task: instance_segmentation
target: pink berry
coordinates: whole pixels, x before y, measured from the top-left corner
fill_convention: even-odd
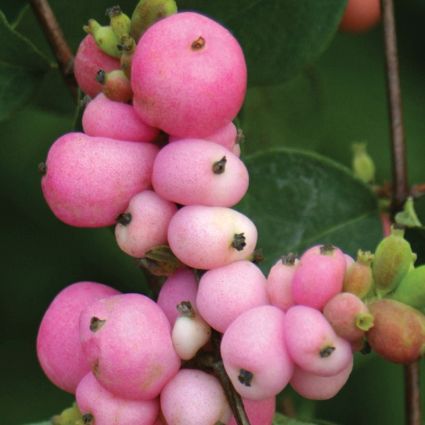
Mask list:
[[[235,261],[249,259],[255,248],[257,237],[257,231],[255,226],[249,218],[242,214],[229,208],[204,206],[186,206],[179,210],[171,219],[168,231],[168,239],[170,247],[179,260],[190,267],[201,269],[210,269],[220,267]]]
[[[87,135],[92,136],[107,137],[111,139],[144,142],[152,142],[158,133],[158,130],[151,127],[142,122],[131,105],[124,103],[111,100],[107,98],[104,94],[100,93],[89,103],[84,111],[82,119],[82,123],[84,131]]]
[[[330,245],[323,245],[311,248],[304,253],[300,259],[300,263],[295,271],[292,284],[293,292],[293,297],[295,304],[300,304],[316,308],[321,310],[329,299],[338,293],[342,291],[344,276],[346,268],[346,260],[344,255],[341,250]]]
[[[192,270],[186,269],[182,269],[177,271],[165,281],[159,292],[157,303],[161,308],[167,317],[172,327],[173,326],[179,314],[177,307],[182,301],[190,302],[196,309],[196,297],[198,285]]]
[[[156,192],[165,199],[184,205],[203,205],[231,207],[240,201],[247,191],[249,182],[248,172],[242,161],[236,156],[223,147],[214,143],[198,139],[184,139],[166,146],[159,152],[154,164],[152,179],[153,186]]]
[[[153,163],[159,148],[151,144],[112,140],[108,138],[91,137],[81,133],[68,133],[57,139],[50,149],[46,162],[47,171],[42,180],[42,188],[45,199],[56,216],[65,223],[79,227],[100,227],[115,224],[117,216],[125,210],[132,196],[148,188],[151,183],[151,178]]]
[[[83,348],[94,374],[100,383],[109,391],[121,398],[148,400],[157,397],[165,384],[175,375],[180,367],[180,361],[172,345],[170,325],[162,310],[149,298],[140,294],[124,294],[108,298],[105,302],[99,301],[91,305],[83,311],[80,317],[80,335]]]
[[[231,412],[221,385],[215,377],[199,370],[187,369],[181,369],[174,378],[170,380],[161,393],[160,399],[162,412],[166,421],[167,425],[193,425],[227,423],[231,416]]]
[[[93,37],[89,34],[81,41],[74,60],[74,75],[81,90],[86,94],[92,98],[102,91],[102,86],[96,79],[97,74],[100,69],[106,72],[121,68],[118,60],[109,56],[101,51],[97,46]]]
[[[76,393],[76,401],[79,409],[86,421],[84,423],[99,425],[153,425],[158,415],[159,409],[159,399],[149,400],[128,400],[117,397],[105,389],[96,379],[91,372],[82,379],[77,388]]]
[[[37,336],[37,354],[41,367],[51,381],[57,386],[67,392],[74,393],[79,382],[91,369],[80,346],[79,327],[79,317],[82,310],[99,299],[118,294],[119,292],[108,286],[93,282],[79,282],[71,285],[62,290],[54,299],[43,316]]]
[[[227,265],[207,271],[200,279],[196,302],[197,309],[203,318],[215,329],[223,333],[230,324],[234,320],[242,313],[252,308],[268,304],[269,302],[266,291],[266,278],[258,267],[250,261],[237,261]]]
[[[299,394],[307,399],[318,400],[326,400],[335,396],[346,383],[351,373],[353,366],[353,362],[352,359],[345,368],[337,374],[329,376],[320,376],[304,370],[298,367],[295,367],[294,373],[291,379],[290,383],[293,389]]]
[[[266,288],[271,304],[276,306],[285,311],[286,311],[294,304],[292,292],[292,283],[294,274],[299,264],[299,260],[292,254],[285,256],[278,260],[270,270],[267,280]]]
[[[163,199],[153,191],[147,190],[136,195],[132,198],[126,211],[118,217],[118,222],[115,228],[115,234],[118,245],[126,253],[134,257],[143,257],[147,251],[159,245],[167,244],[167,232],[169,223],[172,217],[177,211],[176,205]]]
[[[185,12],[176,14],[161,20],[147,30],[138,43],[132,62],[132,84],[135,108],[143,120],[152,126],[159,128],[171,135],[181,137],[203,137],[213,133],[229,123],[237,114],[242,104],[246,90],[247,71],[242,49],[231,33],[215,21],[194,12]]]
[[[276,407],[276,398],[274,397],[261,400],[255,400],[243,399],[243,404],[249,420],[250,425],[272,425],[275,413]],[[227,425],[237,425],[236,421],[233,416],[231,420]]]
[[[329,376],[334,375],[342,371],[350,362],[352,358],[352,353],[350,344],[342,338],[338,337],[322,313],[315,309],[310,307],[297,305],[290,308],[286,314],[286,327],[285,338],[286,344],[289,354],[296,365],[309,372],[323,376]]]
[[[229,326],[223,336],[221,344],[221,353],[225,369],[238,393],[244,398],[258,400],[272,397],[279,393],[288,383],[293,373],[293,364],[288,354],[285,343],[285,335],[288,325],[285,321],[285,313],[273,306],[260,306],[247,311],[235,319]]]

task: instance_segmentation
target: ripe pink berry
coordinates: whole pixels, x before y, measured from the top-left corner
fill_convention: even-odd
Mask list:
[[[346,7],[340,26],[341,31],[358,33],[367,31],[373,27],[379,22],[381,15],[380,4],[380,0],[349,0]]]
[[[102,91],[102,86],[96,79],[97,74],[100,69],[106,72],[121,68],[118,60],[109,56],[101,51],[97,46],[93,37],[89,34],[81,41],[74,60],[74,75],[81,90],[86,94],[92,98]]]
[[[89,372],[90,368],[80,345],[79,328],[79,317],[82,310],[99,299],[118,294],[119,292],[108,286],[93,282],[79,282],[71,285],[62,290],[54,299],[46,311],[40,325],[37,337],[37,354],[41,367],[51,381],[57,386],[67,392],[74,393],[80,380]]]
[[[329,376],[334,375],[342,371],[350,362],[352,358],[352,353],[350,344],[342,338],[338,337],[322,313],[315,309],[310,307],[297,305],[290,308],[286,314],[286,327],[285,338],[286,344],[289,354],[296,365],[309,372],[322,376]]]
[[[203,137],[213,133],[229,123],[237,114],[242,104],[246,90],[247,71],[243,52],[237,41],[230,32],[213,20],[194,12],[185,12],[176,14],[161,20],[150,27],[144,34],[138,43],[132,62],[132,84],[135,108],[143,120],[152,126],[159,128],[171,135],[181,137]]]
[[[176,271],[173,275],[167,278],[167,279],[161,288],[159,293],[157,303],[161,308],[167,317],[172,327],[173,326],[179,314],[177,307],[182,301],[190,302],[196,309],[196,297],[198,285],[192,270],[186,269],[182,269]]]
[[[235,125],[231,122],[223,127],[211,134],[207,136],[203,136],[203,139],[223,146],[235,154],[234,150],[238,140],[238,131]],[[184,138],[171,136],[169,138],[169,142],[172,143],[180,140],[184,140]],[[240,152],[236,155],[240,157]]]
[[[152,425],[157,417],[159,412],[159,399],[149,400],[128,400],[115,396],[104,388],[96,379],[91,372],[82,379],[77,388],[76,393],[76,401],[79,409],[88,424],[105,425]]]
[[[170,380],[161,393],[160,399],[162,412],[168,425],[193,425],[227,423],[231,417],[231,412],[221,385],[215,377],[199,370],[187,369],[181,369],[174,378]]]
[[[152,179],[152,183],[156,192],[165,199],[184,205],[205,205],[230,207],[238,203],[248,190],[249,178],[247,168],[240,159],[225,148],[212,142],[198,139],[184,139],[166,146],[159,152],[154,164]]]
[[[247,311],[235,319],[229,326],[223,336],[221,344],[221,353],[225,369],[238,393],[244,398],[258,400],[272,397],[282,391],[291,378],[293,370],[293,363],[288,354],[285,343],[285,334],[288,326],[285,321],[285,313],[273,306],[260,306]]]
[[[322,310],[327,301],[342,290],[345,271],[346,269],[346,260],[342,251],[337,248],[330,245],[314,246],[307,251],[300,257],[300,263],[295,271],[292,284],[293,292],[293,297],[295,304],[301,304]]]
[[[261,400],[255,400],[243,399],[243,404],[249,420],[250,425],[272,425],[273,419],[275,414],[276,406],[276,398],[274,397]],[[228,425],[237,425],[235,418],[232,415],[232,418]]]
[[[56,216],[67,224],[79,227],[100,227],[115,224],[117,216],[125,210],[132,196],[150,187],[153,163],[158,150],[156,146],[146,143],[137,143],[98,137],[91,137],[81,133],[68,133],[57,139],[50,149],[46,161],[47,172],[42,179],[42,188],[45,199]]]
[[[230,324],[242,313],[252,308],[268,304],[269,302],[266,291],[266,278],[258,267],[250,261],[237,261],[227,265],[207,271],[200,279],[196,302],[197,309],[210,326],[223,333]]]
[[[278,260],[270,270],[267,280],[266,288],[271,304],[276,306],[285,311],[286,311],[294,304],[292,292],[292,283],[294,274],[299,264],[299,260],[292,254],[285,256]]]
[[[95,376],[106,389],[121,398],[147,400],[157,397],[165,384],[175,375],[180,367],[180,361],[172,345],[170,325],[162,310],[149,298],[140,294],[124,294],[108,298],[105,302],[99,301],[91,305],[83,311],[80,317],[80,336],[85,354]]]
[[[89,103],[84,111],[82,119],[82,123],[84,131],[87,135],[92,136],[107,137],[112,139],[142,142],[152,142],[158,133],[158,130],[146,125],[138,116],[131,105],[124,103],[111,100],[107,98],[104,94],[100,93]]]
[[[115,228],[115,235],[117,243],[122,250],[133,257],[143,257],[147,251],[159,245],[167,244],[167,232],[169,223],[172,217],[177,211],[176,205],[163,199],[153,191],[147,190],[136,195],[132,198],[126,211],[118,217],[118,222]]]
[[[249,218],[242,214],[229,208],[204,206],[186,206],[179,210],[171,219],[168,231],[168,239],[170,247],[179,260],[190,267],[201,269],[210,269],[220,267],[235,261],[247,259],[253,254],[257,239],[257,231],[255,226]]]
[[[290,383],[293,389],[299,394],[307,399],[318,400],[326,400],[334,397],[346,383],[351,373],[353,366],[353,360],[351,360],[347,366],[341,371],[335,375],[327,376],[320,376],[304,370],[296,366],[292,377]]]

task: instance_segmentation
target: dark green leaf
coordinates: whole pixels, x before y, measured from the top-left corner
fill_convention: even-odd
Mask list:
[[[314,422],[308,421],[303,421],[285,416],[280,413],[276,413],[276,414],[273,421],[273,425],[333,425],[332,423],[325,421],[317,421],[315,420]]]
[[[221,22],[232,31],[243,47],[247,61],[249,73],[249,83],[253,85],[278,83],[289,79],[297,75],[308,65],[312,64],[327,47],[335,34],[345,7],[346,0],[329,0],[325,2],[314,0],[214,0],[178,0],[179,10],[190,9],[205,13]]]
[[[39,52],[31,42],[13,29],[2,12],[0,10],[0,39],[2,42],[2,48],[0,51],[0,121],[6,118],[28,100],[41,80],[42,76],[49,68],[49,64],[45,57]]]
[[[51,421],[44,421],[46,422],[41,422],[30,424],[25,424],[28,425],[51,425]]]
[[[351,172],[335,162],[315,154],[282,148],[249,156],[246,161],[250,174],[250,190],[238,207],[256,223],[259,234],[259,245],[265,257],[264,267],[268,267],[282,255],[291,252],[301,253],[306,248],[318,243],[333,243],[352,255],[359,249],[373,250],[382,236],[377,200],[368,187],[353,177]]]
[[[23,13],[25,8],[28,6],[28,2],[25,0],[3,0],[2,2],[1,9],[12,24],[15,25],[19,20]]]

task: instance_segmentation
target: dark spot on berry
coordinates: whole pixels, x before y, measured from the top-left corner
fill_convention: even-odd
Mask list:
[[[244,369],[240,369],[240,372],[238,376],[238,379],[240,383],[250,388],[253,377],[253,373]]]
[[[324,348],[320,351],[320,357],[322,358],[326,358],[328,357],[334,352],[335,348],[336,347],[330,346],[328,346]]]
[[[243,232],[238,234],[234,234],[234,236],[233,240],[231,244],[232,247],[241,252],[246,245],[246,239]]]
[[[193,41],[191,46],[192,50],[196,50],[194,51],[200,50],[205,46],[205,42],[206,43],[204,38],[200,36],[194,41]]]
[[[106,320],[103,320],[96,317],[92,317],[90,323],[90,331],[95,332],[96,332],[103,327],[103,326],[106,322]]]
[[[214,174],[220,174],[224,173],[227,160],[226,156],[222,156],[224,157],[213,163],[213,165],[212,169]]]

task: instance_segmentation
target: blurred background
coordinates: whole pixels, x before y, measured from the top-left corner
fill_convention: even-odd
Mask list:
[[[109,284],[123,291],[139,291],[147,293],[145,278],[134,262],[117,248],[111,229],[75,229],[59,222],[52,214],[43,200],[36,165],[45,158],[49,147],[56,138],[74,127],[75,105],[57,70],[51,70],[40,78],[40,84],[24,108],[16,111],[0,123],[0,176],[2,181],[1,236],[2,282],[0,291],[0,374],[1,378],[0,395],[1,425],[19,425],[44,420],[71,404],[72,397],[55,388],[44,376],[38,365],[35,353],[35,340],[39,322],[50,301],[65,286],[78,280],[92,280]],[[351,146],[352,142],[365,141],[377,167],[377,180],[382,183],[390,178],[389,140],[382,36],[380,26],[363,35],[337,34],[321,57],[296,77],[284,83],[249,88],[246,102],[239,121],[246,137],[242,150],[244,156],[276,145],[313,150],[349,167],[352,159]],[[371,355],[360,359],[350,381],[335,399],[318,404],[293,397],[296,414],[306,418],[318,418],[341,424],[367,424],[394,425],[403,423],[403,369]],[[425,0],[405,0],[396,3],[403,101],[408,151],[409,178],[411,183],[425,182],[425,69],[424,40]],[[84,34],[81,28],[91,16],[105,22],[104,11],[110,2],[51,0],[51,4],[74,52]],[[48,46],[30,8],[21,0],[1,0],[0,5],[10,22],[16,22],[16,29],[32,40],[36,46],[53,60]],[[136,3],[126,0],[120,3],[124,11],[131,11]],[[419,214],[425,221],[425,202],[419,201]],[[183,6],[192,7],[196,2],[182,2]]]

